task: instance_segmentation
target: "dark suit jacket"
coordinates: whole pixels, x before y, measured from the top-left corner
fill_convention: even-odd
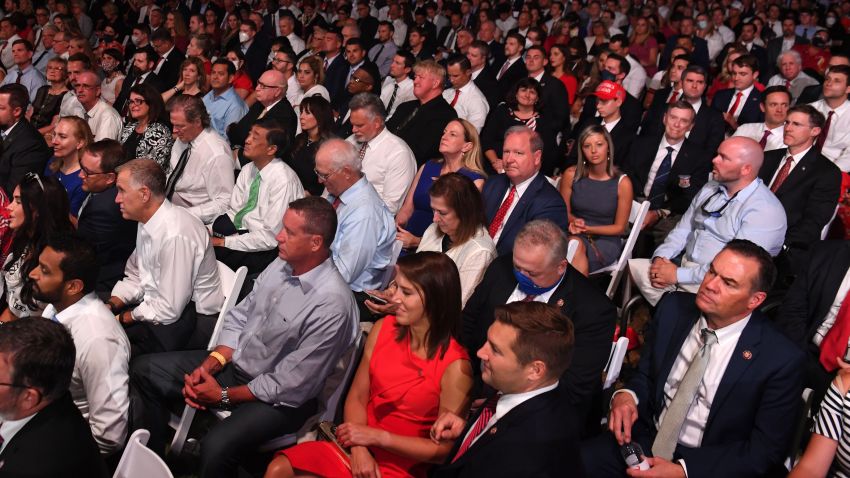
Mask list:
[[[832,218],[837,205],[841,187],[841,171],[834,163],[823,156],[813,147],[800,161],[775,193],[785,209],[788,226],[785,239],[785,245],[806,249],[818,242],[823,228]],[[765,152],[763,164],[758,175],[768,185],[777,170],[781,169],[783,161],[787,153],[787,148]]]
[[[185,55],[175,47],[168,55],[160,70],[158,75],[162,88],[165,90],[172,88],[178,83],[181,71],[181,65],[185,59]]]
[[[266,68],[270,46],[264,35],[258,33],[245,53],[246,70],[255,85]]]
[[[700,108],[696,115],[693,126],[688,136],[690,141],[713,153],[725,138],[725,125],[721,113],[711,107],[703,97]],[[653,101],[646,114],[640,128],[640,136],[654,136],[664,133],[663,116],[668,106],[667,101],[671,88],[667,87],[656,92]]]
[[[567,229],[566,205],[558,190],[550,184],[543,174],[537,174],[517,203],[505,222],[500,236],[496,246],[498,255],[511,254],[515,237],[522,227],[528,222],[535,219],[548,219],[560,226],[563,230]],[[482,192],[487,224],[492,222],[507,192],[511,186],[510,180],[504,173],[488,177]]]
[[[699,449],[677,446],[674,459],[685,459],[690,478],[764,476],[781,466],[786,456],[799,414],[801,392],[803,388],[803,369],[804,355],[759,312],[755,311],[742,332],[715,394]],[[675,292],[666,295],[659,304],[646,336],[637,373],[626,387],[637,394],[639,417],[633,428],[633,437],[637,436],[645,450],[650,450],[656,434],[654,422],[664,408],[664,387],[675,360],[690,331],[702,312],[696,307],[694,294]]]
[[[569,98],[567,90],[562,81],[545,72],[540,80],[541,93],[540,100],[541,108],[551,119],[558,129],[564,133],[564,138],[569,137],[570,130],[569,117]]]
[[[438,96],[423,105],[416,99],[400,104],[393,115],[387,123],[387,128],[406,142],[413,152],[417,162],[420,166],[429,160],[440,157],[439,149],[439,142],[445,127],[449,122],[457,117],[456,110],[439,94]]]
[[[488,55],[488,64],[492,67],[497,67],[494,71],[494,76],[505,60],[504,45],[495,40],[488,43],[489,52]]]
[[[636,133],[643,117],[643,109],[641,103],[629,93],[626,93],[626,97],[620,109],[623,125],[634,133]],[[590,124],[589,120],[596,117],[597,111],[596,107],[597,101],[597,97],[589,94],[586,98],[579,120],[579,124]],[[580,129],[576,129],[572,134],[576,139],[580,133]]]
[[[627,165],[633,141],[636,137],[636,131],[624,117],[620,120],[609,133],[614,143],[614,163],[618,168],[625,169]],[[603,118],[599,117],[590,117],[575,130],[576,139],[577,141],[581,131],[588,126],[601,124]],[[573,165],[577,163],[579,145],[575,145],[572,149],[568,160],[568,164]]]
[[[52,155],[52,149],[48,146],[43,137],[25,118],[21,118],[17,125],[13,128],[6,139],[2,141],[2,148],[0,154],[0,184],[5,190],[10,200],[14,190],[25,174],[30,172],[42,174],[46,164]]]
[[[750,50],[750,54],[754,56],[759,61],[760,71],[765,69],[765,67],[768,63],[768,57],[766,48],[753,43]],[[765,81],[771,77],[769,76],[764,76]],[[761,77],[761,73],[759,76]]]
[[[504,99],[499,97],[499,91],[497,83],[495,79],[495,75],[490,66],[485,66],[474,82],[487,100],[491,111]]]
[[[107,477],[107,472],[91,433],[89,425],[74,404],[68,392],[36,414],[11,440],[0,455],[0,476],[14,478],[68,477],[72,478]]]
[[[806,87],[801,93],[797,100],[797,104],[809,104],[814,102],[822,98],[823,88],[823,84],[814,84]]]
[[[601,373],[608,359],[617,316],[616,306],[593,283],[570,266],[561,283],[555,290],[548,303],[557,306],[573,322],[575,338],[575,349],[571,365],[562,378],[561,385],[565,398],[571,403],[580,407],[589,404],[594,391],[601,389]],[[512,254],[507,254],[494,260],[488,267],[480,283],[468,301],[463,312],[463,343],[470,352],[476,379],[480,379],[480,362],[474,353],[485,343],[487,330],[493,322],[495,307],[505,304],[517,285],[513,272]]]
[[[433,470],[432,478],[527,477],[531,478],[578,477],[583,476],[578,449],[578,435],[574,428],[577,418],[569,406],[564,405],[557,389],[543,393],[520,404],[502,417],[488,430],[455,462],[451,462],[459,449],[467,432],[478,418],[480,412],[467,422],[467,426],[458,439],[445,464]]]
[[[347,76],[350,66],[344,57],[342,52],[335,57],[328,67],[325,73],[325,80],[324,84],[331,98],[331,105],[338,111],[347,96],[346,83]]]
[[[366,50],[376,43],[375,35],[377,31],[379,22],[378,19],[370,15],[370,16],[356,20],[361,33],[360,37],[366,45]]]
[[[114,104],[116,111],[121,115],[129,105],[127,103],[129,99],[130,91],[136,79],[136,76],[131,75],[126,78],[122,84],[122,87],[118,95]],[[150,85],[161,92],[167,89],[163,85],[158,76],[152,70],[144,79],[141,83]]]
[[[246,115],[238,122],[231,125],[227,129],[227,135],[231,146],[243,146],[252,126],[256,123],[257,119],[265,107],[259,102],[255,102],[249,109]],[[270,118],[276,120],[281,124],[288,135],[290,145],[293,144],[295,133],[297,126],[297,119],[294,110],[284,96],[263,118]],[[250,160],[244,159],[240,148],[239,158],[242,165],[246,164]],[[284,154],[287,152],[280,152]]]
[[[744,101],[745,103],[737,120],[737,124],[754,123],[764,122],[764,113],[760,110],[761,93],[754,87],[749,96]],[[712,107],[723,115],[732,105],[736,90],[733,88],[728,88],[717,92],[713,98]]]
[[[694,50],[690,56],[693,64],[694,62],[709,71],[710,61],[708,50],[708,45],[706,40],[694,35],[692,37],[694,48]],[[667,68],[671,59],[670,57],[679,35],[674,35],[668,39],[659,62],[659,69],[663,70]]]
[[[137,222],[124,219],[115,200],[118,190],[114,186],[102,192],[92,194],[79,216],[77,230],[77,235],[94,246],[99,267],[97,291],[110,291],[116,282],[123,277],[126,261],[136,247]]]
[[[814,335],[831,307],[841,284],[850,266],[850,241],[837,240],[820,242],[817,247],[810,251],[807,266],[798,275],[785,296],[775,321],[778,328],[802,348],[808,348]]]
[[[780,36],[772,39],[767,42],[766,53],[766,63],[760,66],[760,78],[770,78],[779,71],[776,65],[778,58],[782,51],[783,37]],[[796,34],[794,46],[808,44],[808,39]]]
[[[497,82],[498,93],[502,99],[504,98],[511,88],[521,79],[527,77],[528,72],[522,57],[521,57],[511,65]],[[494,73],[494,78],[498,77],[498,73],[506,60],[502,62],[493,65],[492,70]]]
[[[711,155],[705,150],[686,138],[672,166],[666,187],[665,198],[662,209],[667,209],[677,214],[684,214],[693,198],[707,181],[709,173],[712,169]],[[655,136],[641,136],[632,144],[630,161],[628,169],[636,196],[642,196],[645,188],[650,170],[661,143],[663,133]],[[679,180],[680,176],[691,176],[688,180]]]

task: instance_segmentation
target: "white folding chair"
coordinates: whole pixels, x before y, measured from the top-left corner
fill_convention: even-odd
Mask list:
[[[649,209],[650,205],[649,201],[645,201],[641,203],[633,201],[629,217],[629,223],[631,228],[629,232],[622,252],[619,258],[615,263],[597,270],[590,274],[592,276],[603,274],[610,274],[611,278],[605,294],[612,300],[622,277],[625,271],[626,266],[631,256],[645,217]]]
[[[216,346],[227,312],[235,305],[247,275],[247,267],[242,266],[235,272],[222,262],[217,262],[222,288],[225,295],[225,300],[218,316],[207,349],[211,350]],[[195,413],[195,408],[185,406],[182,415],[179,419],[172,415],[169,424],[175,431],[170,450],[178,457],[182,451]]]
[[[396,240],[393,244],[391,255],[391,260],[384,272],[381,282],[381,291],[387,288],[394,274],[394,268],[398,259],[403,248],[403,241]]]
[[[173,478],[173,475],[163,460],[154,452],[146,447],[150,434],[149,430],[139,429],[132,434],[119,462],[118,466],[112,478]]]
[[[605,368],[606,372],[606,375],[603,386],[603,390],[611,387],[618,378],[620,373],[625,356],[628,349],[629,341],[628,337],[620,337],[617,341],[612,344],[612,350],[607,364]]]
[[[577,251],[579,245],[579,241],[574,239],[569,241],[568,246],[566,258],[568,263],[572,263],[574,257]]]
[[[820,237],[821,240],[825,240],[828,234],[830,227],[832,223],[835,219],[837,215],[837,213],[840,207],[840,203],[836,207],[834,212],[832,216],[822,229]]]

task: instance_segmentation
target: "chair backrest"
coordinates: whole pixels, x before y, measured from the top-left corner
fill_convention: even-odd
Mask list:
[[[212,334],[207,349],[212,350],[216,345],[223,325],[225,314],[235,305],[244,282],[247,275],[247,267],[243,266],[238,269],[235,272],[222,262],[218,261],[218,268],[225,299],[220,312],[217,318],[215,327]]]
[[[617,341],[612,344],[612,349],[606,369],[606,377],[603,385],[603,389],[607,389],[612,386],[619,376],[626,353],[628,349],[629,341],[628,337],[620,337]]]
[[[398,259],[403,248],[403,241],[396,240],[393,244],[390,261],[383,274],[381,285],[381,290],[386,289],[392,279],[394,272],[394,268]]]
[[[620,280],[624,272],[628,260],[630,259],[644,220],[649,209],[650,205],[649,201],[645,201],[641,203],[632,200],[632,205],[629,216],[630,231],[627,237],[625,245],[614,270],[606,294],[609,298],[613,299],[615,293]]]
[[[124,451],[114,475],[114,478],[174,478],[166,463],[154,452],[146,447],[150,434],[149,430],[139,429],[132,434]]]
[[[568,248],[566,258],[568,263],[572,263],[574,257],[576,253],[578,248],[579,242],[578,240],[570,240],[568,244]]]
[[[837,204],[833,214],[829,221],[826,223],[822,229],[820,239],[821,237],[821,241],[826,239],[830,229],[830,227],[836,216],[840,206],[840,204]]]

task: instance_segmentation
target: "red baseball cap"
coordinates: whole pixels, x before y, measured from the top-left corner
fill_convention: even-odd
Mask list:
[[[605,80],[600,83],[593,94],[600,99],[605,100],[619,99],[624,100],[626,93],[625,89],[619,84],[609,80]]]

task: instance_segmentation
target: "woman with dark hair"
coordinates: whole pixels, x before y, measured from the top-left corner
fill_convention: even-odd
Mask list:
[[[295,137],[292,155],[284,158],[285,162],[295,171],[300,180],[305,191],[312,195],[321,195],[324,189],[324,185],[320,183],[315,172],[315,156],[321,142],[333,136],[334,121],[332,109],[329,102],[324,97],[318,96],[302,98],[300,108],[300,121],[301,132]]]
[[[218,16],[215,9],[207,9],[204,13],[204,32],[211,37],[213,41],[218,47],[222,46],[221,40],[222,32],[220,28]]]
[[[519,125],[525,126],[537,132],[544,142],[541,172],[547,175],[552,175],[555,169],[561,163],[556,154],[556,128],[544,111],[545,105],[540,104],[541,89],[540,84],[534,78],[523,78],[514,85],[506,96],[506,101],[500,104],[490,112],[481,136],[487,172],[503,173],[504,169],[502,163],[502,147],[504,133],[511,127]]]
[[[9,226],[14,232],[10,254],[6,258],[3,267],[3,277],[5,285],[5,297],[6,307],[0,316],[0,322],[6,322],[25,317],[40,316],[47,304],[33,300],[33,283],[27,274],[38,265],[38,256],[47,238],[53,234],[72,233],[73,227],[69,218],[69,205],[66,191],[56,178],[43,178],[34,173],[27,173],[13,192],[13,200],[7,207],[9,214]]]
[[[227,20],[225,28],[222,31],[220,43],[224,49],[229,50],[234,48],[238,48],[239,44],[238,35],[240,30],[241,20],[238,14],[234,13],[230,13],[226,15]]]
[[[430,427],[442,412],[452,412],[463,416],[467,411],[472,380],[472,371],[467,353],[457,341],[461,324],[460,280],[454,263],[446,255],[435,252],[424,252],[399,258],[392,302],[396,305],[396,314],[377,321],[368,336],[363,356],[345,402],[344,423],[336,428],[336,438],[340,445],[350,449],[350,458],[342,454],[329,442],[307,442],[279,452],[266,471],[266,478],[302,476],[346,476],[425,477],[430,464],[444,462],[453,445],[450,441],[437,444],[429,438]]]
[[[564,85],[567,91],[570,105],[574,103],[578,87],[578,81],[567,63],[570,56],[568,45],[563,44],[554,44],[549,53],[549,64],[552,76],[559,79]]]
[[[52,123],[55,116],[59,114],[63,97],[68,92],[67,79],[67,61],[59,57],[54,57],[48,61],[46,68],[46,76],[48,84],[40,87],[37,91],[32,106],[30,121],[43,135],[48,135],[53,129]]]
[[[158,91],[150,85],[144,83],[131,87],[128,101],[131,120],[123,127],[120,138],[126,158],[149,158],[155,160],[163,169],[164,173],[169,174],[171,150],[174,142],[171,130],[163,119],[165,108],[162,98]]]
[[[101,84],[101,98],[112,106],[115,101],[122,88],[125,77],[124,72],[124,61],[123,56],[119,50],[110,48],[103,51],[100,64],[105,76]]]
[[[578,164],[566,170],[561,180],[560,191],[567,205],[570,239],[579,241],[579,246],[571,264],[584,275],[611,264],[619,258],[623,248],[622,237],[626,231],[634,194],[630,179],[616,170],[614,166],[614,142],[603,125],[593,125],[584,129],[578,139]]]
[[[254,91],[254,84],[246,70],[246,58],[239,47],[226,52],[226,59],[235,65],[236,73],[232,79],[231,84],[238,95],[244,100]]]
[[[647,18],[637,18],[634,22],[634,28],[629,43],[629,54],[639,61],[646,71],[647,76],[652,77],[657,70],[657,62],[659,50],[657,42],[652,34],[650,22]]]
[[[92,132],[87,122],[81,118],[74,116],[68,116],[60,119],[55,127],[52,139],[52,144],[54,155],[47,164],[44,174],[46,178],[55,176],[67,191],[70,207],[70,213],[76,217],[87,194],[82,188],[82,180],[79,175],[81,167],[80,159],[85,148],[94,142]]]
[[[293,106],[297,108],[303,98],[311,97],[318,95],[330,102],[330,96],[328,91],[323,85],[325,74],[321,58],[312,55],[304,58],[297,64],[296,78],[303,93]]]

